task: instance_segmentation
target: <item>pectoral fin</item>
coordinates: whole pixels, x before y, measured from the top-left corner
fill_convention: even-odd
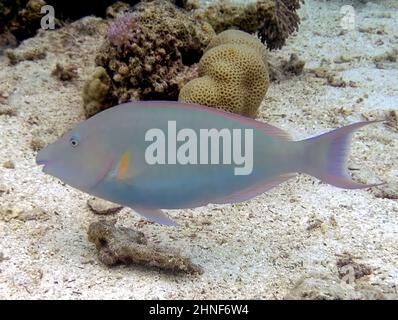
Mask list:
[[[130,150],[126,150],[122,155],[120,159],[117,167],[116,176],[117,180],[124,180],[129,177],[127,177],[127,173],[129,172],[129,168],[131,165],[131,155]]]
[[[177,224],[170,218],[160,209],[153,208],[149,208],[138,206],[132,206],[132,209],[147,219],[154,222],[164,225],[173,226],[177,226]]]

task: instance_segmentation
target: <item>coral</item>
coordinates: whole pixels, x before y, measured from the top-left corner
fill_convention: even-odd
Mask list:
[[[11,49],[6,49],[4,53],[4,54],[8,59],[10,65],[14,65],[22,61],[32,61],[44,59],[46,56],[46,52],[40,49],[34,48],[33,49],[25,52],[21,54],[18,54],[15,50]]]
[[[167,271],[188,273],[195,274],[199,274],[203,272],[199,266],[195,265],[187,258],[181,257],[179,254],[170,252],[170,250],[161,250],[148,244],[146,237],[143,233],[135,230],[122,227],[116,227],[109,222],[101,221],[90,224],[88,232],[88,240],[96,245],[97,250],[99,251],[98,256],[100,261],[109,266],[112,266],[120,263],[129,264],[137,264],[152,267],[156,267]]]
[[[207,47],[206,52],[215,47],[224,44],[232,44],[245,45],[256,51],[266,66],[268,63],[268,52],[264,45],[255,37],[245,32],[240,31],[236,30],[228,30],[223,32],[222,32],[212,39],[212,40]]]
[[[166,1],[157,0],[152,2],[143,2],[135,6],[132,11],[119,13],[109,27],[105,41],[98,53],[95,60],[97,65],[104,68],[112,83],[107,106],[128,101],[141,100],[176,100],[182,86],[187,82],[197,76],[197,69],[195,65],[199,60],[214,34],[213,28],[206,22],[200,23],[191,18],[187,12]]]
[[[62,66],[61,64],[57,63],[55,67],[51,73],[51,75],[62,81],[70,81],[78,78],[77,67],[76,65]]]
[[[262,42],[267,44],[268,48],[272,49],[281,48],[284,44],[288,36],[297,29],[300,21],[296,11],[300,6],[301,0],[260,0],[247,3],[232,3],[229,1],[219,1],[195,10],[194,15],[196,19],[209,22],[213,27],[217,33],[228,29],[235,28],[251,33],[257,32]]]
[[[267,53],[265,48],[258,39],[241,31],[233,30],[229,30],[221,33],[215,37],[209,45],[209,48],[199,62],[199,78],[193,79],[184,86],[180,92],[179,100],[189,102],[197,103],[219,108],[246,116],[255,117],[258,109],[266,93],[269,84],[268,69],[266,61]]]
[[[120,205],[98,198],[93,197],[87,200],[87,204],[90,210],[94,213],[100,215],[109,215],[118,213],[123,207]]]
[[[253,33],[259,30],[265,20],[271,18],[274,10],[275,5],[273,0],[262,0],[253,2],[253,1],[246,4],[240,3],[233,3],[229,1],[223,1],[221,0],[202,7],[194,11],[193,16],[198,20],[204,20],[211,24],[214,29],[217,33],[233,28],[242,30],[249,33]]]
[[[274,14],[272,15],[272,19],[267,19],[259,30],[258,35],[262,41],[267,43],[268,48],[273,49],[278,49],[282,47],[285,43],[288,36],[296,30],[297,32],[300,21],[297,11],[300,7],[300,5],[303,0],[275,0],[275,5]]]
[[[117,1],[114,3],[106,9],[106,17],[109,18],[115,18],[121,13],[129,10],[130,6],[127,3],[119,1]]]
[[[111,80],[107,73],[105,69],[101,67],[97,67],[94,72],[91,76],[85,83],[83,89],[83,97],[84,109],[86,117],[89,117],[104,109],[109,102],[109,94],[111,87]]]
[[[42,139],[35,137],[30,141],[30,147],[32,150],[36,152],[44,148],[45,144],[45,143]]]
[[[41,7],[47,4],[53,6],[55,10],[55,26],[58,27],[64,24],[64,22],[68,22],[76,20],[86,16],[92,15],[104,17],[106,13],[106,9],[110,6],[117,7],[115,0],[80,0],[78,6],[69,4],[70,2],[62,0],[0,0],[0,51],[5,47],[14,47],[21,41],[35,35],[37,30],[41,27],[40,22],[44,14],[41,13]],[[125,0],[129,5],[136,4],[140,0]]]
[[[3,45],[11,46],[17,44],[17,40],[21,40],[34,35],[40,26],[40,21],[42,17],[40,10],[42,6],[46,5],[45,0],[25,0],[11,1],[8,0],[4,1],[0,1],[0,38]]]
[[[118,14],[117,19],[112,22],[107,31],[107,37],[111,45],[121,49],[125,50],[134,43],[138,43],[138,37],[142,32],[139,21],[139,16],[134,12],[128,11],[126,12],[121,12]]]
[[[172,2],[176,5],[180,7],[187,9],[185,10],[189,10],[198,9],[199,8],[201,4],[201,0],[169,0]]]
[[[276,58],[275,56],[271,56],[268,62],[270,78],[271,81],[280,81],[288,79],[294,76],[300,75],[304,72],[305,61],[298,57],[298,54],[292,53],[288,60]]]

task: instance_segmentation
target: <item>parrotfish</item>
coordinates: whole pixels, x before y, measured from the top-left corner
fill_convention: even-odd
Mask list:
[[[308,174],[337,187],[352,189],[372,187],[379,184],[364,185],[353,181],[347,173],[346,160],[351,136],[354,131],[373,122],[358,122],[302,141],[293,141],[285,131],[268,124],[221,110],[204,106],[170,101],[150,101],[121,104],[103,111],[88,119],[39,152],[36,159],[37,164],[44,165],[43,171],[58,178],[73,187],[90,194],[129,207],[149,220],[168,225],[176,224],[161,209],[176,209],[193,208],[210,204],[222,204],[242,202],[257,196],[300,173]]]

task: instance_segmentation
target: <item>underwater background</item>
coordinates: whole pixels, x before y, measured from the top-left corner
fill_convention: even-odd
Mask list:
[[[398,268],[398,1],[325,0],[195,1],[82,1],[78,8],[56,0],[0,1],[0,299],[62,298],[185,299],[397,299]],[[296,141],[358,121],[385,120],[380,124],[366,127],[353,136],[348,164],[351,176],[360,183],[386,182],[382,186],[360,190],[339,189],[306,175],[300,175],[247,202],[230,205],[209,205],[202,208],[166,211],[180,226],[172,228],[149,222],[129,209],[105,202],[81,192],[42,172],[35,162],[37,152],[82,121],[100,111],[120,103],[135,100],[176,100],[201,103],[258,119],[286,130]]]

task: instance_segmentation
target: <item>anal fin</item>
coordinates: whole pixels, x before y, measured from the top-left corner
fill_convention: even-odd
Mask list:
[[[238,203],[241,202],[246,201],[255,197],[278,185],[287,180],[294,177],[297,174],[293,173],[287,173],[289,174],[284,174],[270,178],[255,185],[242,190],[212,202],[216,204]]]
[[[177,224],[170,218],[160,209],[143,207],[134,205],[133,207],[132,205],[132,209],[147,219],[153,222],[155,222],[164,225],[173,226],[177,226]]]

